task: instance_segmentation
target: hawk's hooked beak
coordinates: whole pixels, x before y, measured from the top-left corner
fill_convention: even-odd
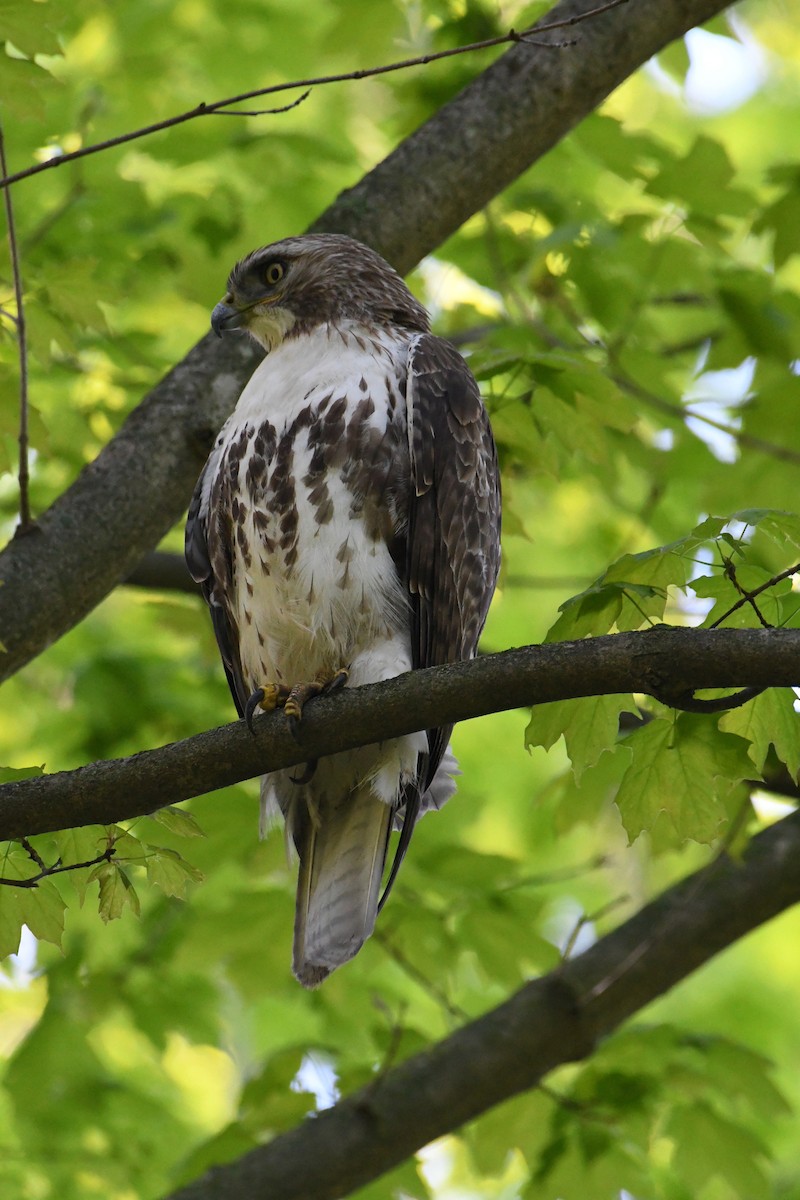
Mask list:
[[[211,315],[211,327],[220,338],[225,331],[242,328],[246,322],[247,310],[239,310],[221,300],[214,308]]]

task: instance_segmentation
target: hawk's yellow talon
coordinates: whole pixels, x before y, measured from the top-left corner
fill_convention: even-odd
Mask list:
[[[349,677],[348,668],[341,667],[329,675],[320,675],[308,682],[298,682],[290,688],[284,684],[269,683],[257,688],[248,699],[244,715],[248,726],[253,732],[253,719],[257,708],[269,712],[282,707],[285,711],[292,734],[296,739],[305,703],[311,698],[335,691],[345,685]]]
[[[268,684],[256,689],[249,698],[244,711],[244,718],[252,734],[253,731],[253,721],[256,709],[260,708],[266,711],[273,711],[284,704],[290,695],[289,688],[281,684]]]
[[[263,697],[259,702],[259,707],[266,711],[272,711],[286,704],[290,695],[290,690],[286,685],[278,684],[267,684],[260,689],[263,693]]]

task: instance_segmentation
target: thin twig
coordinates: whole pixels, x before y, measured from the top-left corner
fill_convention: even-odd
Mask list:
[[[212,115],[235,104],[259,97],[291,90],[359,80],[427,64],[454,56],[508,44],[529,42],[530,35],[573,26],[624,4],[628,0],[608,0],[608,2],[582,14],[517,32],[513,29],[502,35],[461,46],[395,62],[381,66],[293,81],[252,90],[208,104],[202,102],[192,109],[155,123],[66,154],[60,154],[12,175],[5,172],[0,180],[0,188],[7,188],[14,183],[65,163],[115,147],[203,116]],[[537,43],[548,48],[559,48],[559,44]]]
[[[455,1020],[468,1020],[467,1015],[464,1010],[452,1002],[441,987],[426,976],[387,935],[383,930],[377,929],[372,936],[408,977],[414,981]]]
[[[706,714],[724,712],[741,707],[750,702],[765,691],[765,687],[747,687],[729,695],[710,699],[697,698],[692,689],[675,692],[651,689],[650,694],[661,703],[671,708],[684,712]]]
[[[740,584],[737,576],[735,562],[720,551],[723,567],[723,574],[732,584],[744,603],[748,603],[763,628],[771,628],[770,624],[761,612],[755,601],[754,594],[746,589]],[[769,586],[773,586],[771,580]]]
[[[701,413],[692,411],[691,404],[698,401],[689,401],[685,407],[676,405],[645,388],[630,377],[619,373],[614,373],[610,377],[622,390],[632,395],[683,424],[690,418],[726,434],[733,438],[740,447],[747,447],[779,460],[800,464],[800,452],[766,440],[738,429],[728,424]]]
[[[636,945],[616,966],[606,977],[596,983],[580,1000],[585,1003],[601,995],[622,978],[650,951],[669,936],[670,930],[683,911],[695,901],[714,878],[714,872],[724,866],[730,849],[741,829],[751,803],[749,791],[731,818],[727,829],[708,866],[696,874],[685,893],[681,896],[678,906],[673,909],[667,909],[651,934]]]
[[[774,576],[758,587],[748,592],[742,592],[741,598],[709,626],[710,630],[716,628],[746,603],[751,601],[761,593],[787,578],[800,572],[800,563],[796,563],[791,567]]]
[[[23,888],[35,888],[41,880],[58,874],[95,866],[105,862],[109,862],[115,854],[115,848],[110,846],[101,854],[90,860],[64,865],[59,860],[53,866],[48,867],[26,839],[21,839],[21,843],[33,859],[41,868],[37,874],[23,880],[0,877],[0,885]]]
[[[590,872],[602,869],[609,864],[609,856],[600,854],[588,859],[585,863],[524,876],[511,882],[497,885],[496,890],[499,894],[529,887],[539,888],[585,877]]]
[[[11,194],[6,188],[4,196],[10,255],[16,305],[16,320],[20,369],[19,462],[19,503],[20,519],[18,532],[26,533],[32,525],[29,501],[28,430],[28,390],[27,345],[21,274]],[[0,169],[4,177],[8,175],[3,131],[0,125]]]
[[[46,865],[36,849],[29,840],[28,838],[22,838],[20,843],[25,851],[38,868],[43,872],[47,871]]]
[[[247,116],[252,117],[267,115],[278,115],[289,111],[297,107],[305,101],[311,95],[311,88],[307,88],[299,97],[283,106],[268,109],[252,110],[231,110],[219,108],[214,110],[213,115]]]

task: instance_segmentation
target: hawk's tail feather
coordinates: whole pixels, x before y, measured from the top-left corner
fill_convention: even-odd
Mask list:
[[[415,826],[420,817],[432,809],[440,809],[455,792],[456,786],[453,776],[461,774],[458,763],[446,741],[444,750],[439,752],[439,758],[428,787],[422,795],[417,783],[407,785],[405,799],[394,811],[394,826],[400,830],[400,834],[389,876],[378,905],[378,913],[382,910],[388,898],[408,849]],[[425,771],[420,771],[420,775],[426,774],[428,768],[422,759]]]
[[[300,857],[294,936],[293,971],[305,987],[315,987],[334,969],[352,958],[372,932],[377,914],[381,879],[385,862],[392,815],[392,807],[377,798],[367,783],[357,786],[336,805],[319,805],[324,814],[321,818],[307,808],[300,798],[295,802],[299,817],[292,832]]]
[[[381,897],[376,911],[380,912],[388,898],[408,848],[420,811],[421,799],[418,786],[412,786],[407,794],[403,810],[403,817],[400,835],[390,873]]]

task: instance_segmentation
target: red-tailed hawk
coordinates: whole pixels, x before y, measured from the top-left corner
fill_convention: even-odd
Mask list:
[[[211,315],[215,332],[245,329],[269,352],[251,378],[219,436],[195,490],[186,528],[186,556],[192,574],[203,588],[237,710],[250,719],[255,706],[285,704],[290,719],[298,720],[304,699],[332,687],[381,681],[412,669],[473,657],[496,583],[499,561],[500,492],[494,443],[477,383],[452,345],[430,333],[428,315],[397,274],[376,252],[343,235],[308,235],[284,240],[248,254],[230,273],[227,293]],[[300,983],[312,987],[356,953],[374,928],[391,827],[402,830],[387,887],[391,885],[419,814],[442,804],[455,790],[456,763],[448,749],[450,726],[327,757],[298,775],[284,769],[263,778],[262,820],[280,812],[299,859],[293,966]]]

